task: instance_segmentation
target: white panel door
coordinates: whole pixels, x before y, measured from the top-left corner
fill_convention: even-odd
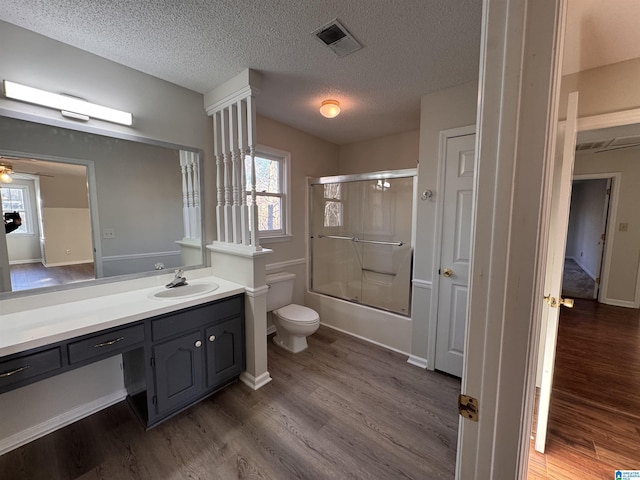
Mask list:
[[[473,204],[473,191],[475,167],[475,133],[458,137],[449,138],[446,143],[441,250],[439,269],[440,274],[436,336],[435,369],[460,377],[462,373],[467,314],[472,212]]]
[[[536,429],[535,449],[543,454],[545,448],[550,400],[552,386],[559,315],[560,309],[562,283],[568,226],[572,184],[572,178],[575,156],[577,124],[578,92],[571,92],[568,98],[567,113],[563,140],[561,131],[558,144],[562,146],[561,156],[554,167],[551,206],[550,233],[548,248],[544,291],[548,300],[542,310],[544,339],[544,347],[539,405]]]

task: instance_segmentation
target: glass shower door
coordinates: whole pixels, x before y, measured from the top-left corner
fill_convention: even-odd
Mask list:
[[[411,238],[412,234],[413,177],[395,178],[311,184],[311,291],[406,315],[410,313],[410,287],[412,256]]]

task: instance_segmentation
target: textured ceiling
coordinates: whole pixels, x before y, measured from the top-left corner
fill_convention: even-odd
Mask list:
[[[353,142],[418,128],[421,95],[474,80],[478,76],[481,0],[163,0],[1,0],[0,19],[198,92],[204,93],[247,68],[256,69],[264,75],[263,90],[257,101],[258,112],[338,144]],[[310,34],[336,17],[365,48],[340,59]],[[336,98],[342,103],[343,113],[334,120],[323,119],[318,112],[320,101],[327,98]]]

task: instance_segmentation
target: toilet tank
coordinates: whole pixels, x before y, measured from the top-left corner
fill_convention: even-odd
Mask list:
[[[293,289],[295,274],[284,272],[270,274],[266,276],[266,282],[269,287],[267,295],[267,311],[272,311],[283,307],[292,303]]]

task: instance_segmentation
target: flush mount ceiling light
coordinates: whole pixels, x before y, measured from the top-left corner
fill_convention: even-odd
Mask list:
[[[0,183],[11,183],[13,180],[11,176],[14,172],[12,166],[7,164],[0,164]]]
[[[130,113],[99,105],[88,102],[82,99],[53,93],[4,80],[3,84],[5,97],[50,108],[60,110],[64,116],[80,120],[88,121],[90,118],[94,118],[124,125],[130,126],[132,123],[132,114]]]
[[[339,115],[340,111],[340,105],[338,101],[334,100],[326,100],[321,103],[320,112],[324,117],[329,118],[333,118]]]

